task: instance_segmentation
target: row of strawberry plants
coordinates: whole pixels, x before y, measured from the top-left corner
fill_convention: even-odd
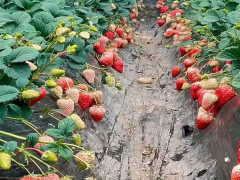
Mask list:
[[[230,100],[236,96],[235,90],[240,88],[240,56],[238,52],[240,49],[240,2],[236,0],[218,1],[209,0],[183,1],[159,0],[157,3],[157,7],[161,11],[161,15],[158,19],[157,22],[160,27],[167,23],[171,26],[165,32],[165,37],[174,37],[173,45],[179,47],[181,57],[179,61],[183,61],[185,70],[184,77],[178,78],[176,81],[176,89],[179,91],[190,88],[192,99],[197,101],[200,107],[198,112],[196,125],[198,129],[205,129],[214,119],[221,107]],[[233,168],[231,180],[240,179],[239,173],[240,169],[240,165]],[[180,75],[182,70],[179,66],[174,66],[172,69],[172,76],[176,77]],[[171,48],[171,46],[167,44],[166,48]]]
[[[9,120],[20,122],[29,127],[35,132],[24,137],[0,130],[1,138],[0,166],[4,170],[10,170],[12,161],[30,174],[20,180],[41,179],[68,180],[72,177],[64,175],[51,164],[57,162],[59,157],[69,162],[74,158],[79,168],[85,170],[90,169],[95,159],[94,153],[85,150],[81,145],[81,135],[77,132],[85,129],[85,123],[75,111],[79,105],[83,112],[89,109],[89,113],[94,121],[99,122],[104,118],[106,111],[103,105],[103,93],[91,86],[95,84],[95,69],[102,70],[102,82],[110,87],[116,86],[120,91],[123,85],[115,80],[114,72],[110,70],[109,66],[121,73],[123,72],[124,64],[117,52],[129,43],[134,44],[133,32],[128,24],[137,23],[138,9],[145,6],[140,2],[129,0],[118,1],[106,0],[79,1],[51,0],[37,1],[25,0],[0,1],[0,91],[0,122],[4,123]],[[42,134],[35,125],[31,123],[32,107],[46,97],[47,93],[54,96],[59,109],[45,109],[40,111],[58,121],[58,126],[54,129],[48,129]],[[63,66],[81,72],[87,83],[85,83],[67,76]],[[25,161],[34,163],[41,173],[40,175],[35,175],[26,168]],[[88,54],[93,54],[100,64],[87,64]],[[8,136],[24,142],[21,146],[15,141],[7,141],[2,138]],[[45,172],[40,168],[39,163],[45,165],[50,172]],[[26,157],[22,162],[17,162],[16,157]],[[59,120],[59,114],[64,118]],[[88,179],[94,180],[95,176]],[[73,143],[68,143],[69,139]]]

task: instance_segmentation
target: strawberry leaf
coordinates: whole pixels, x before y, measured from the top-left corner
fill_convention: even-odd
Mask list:
[[[231,83],[232,86],[236,88],[240,88],[240,74],[237,74],[234,78]]]
[[[60,151],[59,150],[59,149],[58,145],[54,143],[49,143],[51,144],[48,144],[44,146],[41,147],[41,150],[44,151],[50,150],[56,152]]]
[[[0,103],[2,102],[6,102],[12,100],[17,97],[18,93],[19,95],[19,90],[11,86],[0,86],[1,91],[0,92]]]
[[[70,133],[76,129],[76,124],[72,119],[66,118],[62,120],[58,123],[59,130],[60,129],[66,136],[69,132]]]
[[[1,104],[0,107],[0,113],[1,111],[0,116],[0,123],[2,123],[5,119],[8,113],[8,110],[6,105]]]
[[[17,142],[15,141],[10,141],[6,143],[2,146],[1,151],[2,152],[6,152],[10,154],[15,151],[15,150],[17,147]]]
[[[39,135],[36,133],[31,133],[27,135],[27,142],[28,142],[30,147],[33,147],[38,143],[39,139]]]
[[[50,129],[46,130],[44,134],[49,135],[51,136],[59,139],[64,138],[64,135],[62,131],[58,129]]]
[[[73,156],[72,150],[71,152],[68,148],[59,148],[59,157],[60,157],[67,161],[71,161],[71,160]]]
[[[219,53],[218,54],[216,58],[221,61],[236,60],[240,60],[239,47],[233,46],[231,47],[229,47],[223,50]]]
[[[8,60],[13,63],[22,62],[24,62],[28,60],[33,60],[38,57],[39,53],[37,50],[31,47],[22,47],[15,49],[12,54],[8,57]]]

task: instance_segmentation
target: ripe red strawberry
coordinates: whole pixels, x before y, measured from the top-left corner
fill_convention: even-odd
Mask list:
[[[211,114],[215,117],[217,114],[219,109],[218,108],[216,105],[213,105],[206,109],[207,112]]]
[[[166,13],[169,9],[169,7],[167,6],[160,6],[159,11],[160,9],[161,13]]]
[[[170,14],[172,18],[176,16],[177,13],[181,13],[182,15],[183,11],[182,9],[176,9],[178,10],[171,11],[171,13]]]
[[[120,60],[116,61],[115,60],[112,67],[116,70],[121,73],[123,72],[124,62]]]
[[[54,139],[51,137],[46,135],[42,135],[39,137],[39,141],[54,142]],[[48,144],[44,143],[37,143],[34,147],[34,148],[39,149],[43,146]]]
[[[71,99],[59,99],[57,102],[58,107],[62,110],[64,111],[67,116],[71,114],[74,110],[74,101]]]
[[[77,87],[81,90],[88,91],[88,86],[84,84],[78,84]]]
[[[201,115],[197,117],[197,128],[200,129],[204,129],[214,120],[214,116],[208,113],[205,113],[201,114]]]
[[[72,81],[73,80],[67,77],[63,77],[65,78],[59,78],[57,82],[58,85],[62,87],[63,91],[67,91],[66,90],[73,87],[74,86],[74,82]]]
[[[226,64],[232,64],[232,61],[226,61]]]
[[[197,54],[202,54],[202,50],[197,48],[192,48],[194,49],[188,52],[188,56],[192,58],[195,58],[199,55]]]
[[[238,154],[238,164],[240,164],[240,149],[239,147]]]
[[[176,84],[176,89],[179,91],[183,90],[182,89],[183,84],[188,82],[184,79],[182,78],[178,78],[180,79],[177,79]]]
[[[186,49],[186,47],[183,47],[183,46],[178,49],[180,49],[180,53],[182,57],[183,56],[187,54]]]
[[[83,71],[83,75],[84,77],[87,81],[87,82],[91,84],[94,83],[95,75],[95,71],[91,69],[86,69]]]
[[[157,22],[159,26],[160,27],[161,27],[165,24],[166,20],[162,19],[158,20]]]
[[[181,68],[177,66],[174,66],[172,69],[172,77],[174,77],[178,76],[181,72]]]
[[[118,56],[118,54],[112,49],[107,49],[107,52],[112,53],[113,57],[113,61],[114,59],[115,61]]]
[[[116,32],[121,39],[123,37],[124,29],[119,27],[116,29]]]
[[[38,98],[34,99],[29,102],[29,105],[32,106],[41,100],[46,96],[47,92],[45,88],[44,87],[40,87],[40,93],[38,94],[40,94]]]
[[[184,40],[187,41],[192,39],[192,37],[190,36],[187,37],[186,36]]]
[[[116,38],[115,37],[114,42],[117,43],[117,47],[120,48],[124,47],[123,46],[123,40],[120,38]]]
[[[188,73],[188,75],[189,79],[192,83],[201,81],[201,74],[195,72],[192,72]]]
[[[130,16],[132,19],[136,19],[137,18],[135,13],[131,13]]]
[[[170,28],[166,30],[165,36],[168,37],[172,36],[174,34],[174,30]]]
[[[197,63],[197,60],[195,59],[185,59],[184,61],[184,65],[186,70],[190,67]]]
[[[79,90],[74,88],[70,89],[69,88],[66,92],[67,97],[73,100],[75,104],[76,103],[78,102],[79,94]]]
[[[220,108],[221,107],[227,102],[232,99],[232,98],[236,96],[236,93],[230,86],[226,85],[222,85],[218,87],[216,91],[216,95],[218,96],[218,100],[216,104],[216,106]]]
[[[209,108],[211,106],[218,101],[218,98],[215,94],[209,93],[208,92],[203,95],[202,103],[202,107],[205,109]]]
[[[94,121],[99,122],[104,118],[106,111],[104,107],[100,106],[92,106],[94,107],[90,107],[89,112],[90,115]]]
[[[99,61],[102,65],[109,66],[113,64],[113,53],[109,52],[105,52],[99,60]]]
[[[233,167],[231,175],[231,180],[239,180],[240,178],[240,165],[235,165],[237,166]]]
[[[78,103],[84,112],[92,103],[93,101],[93,96],[89,93],[85,92],[81,92],[80,94],[79,92],[79,99]]]
[[[107,31],[105,34],[105,35],[108,39],[113,40],[115,37],[115,33],[111,31]]]
[[[129,35],[126,37],[126,40],[129,42],[127,43],[131,43],[132,37],[133,36]]]
[[[215,73],[220,71],[221,69],[221,67],[219,66],[214,66],[216,67],[212,67],[212,72]]]
[[[196,83],[192,83],[190,88],[191,90],[191,95],[193,100],[195,100],[199,97],[197,97],[197,92],[201,89],[200,82],[194,82]]]
[[[101,42],[96,42],[94,45],[94,47],[95,51],[99,54],[103,54],[105,51],[105,47],[101,46],[100,43]]]
[[[99,39],[100,46],[104,47],[105,48],[108,41],[108,38],[104,36],[101,36]]]

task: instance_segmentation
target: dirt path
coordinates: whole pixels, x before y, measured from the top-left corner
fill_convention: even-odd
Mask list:
[[[117,77],[123,84],[125,88],[120,92],[111,88],[104,87],[105,105],[108,112],[105,121],[97,125],[92,125],[92,131],[85,132],[86,140],[84,144],[89,146],[89,148],[97,152],[97,158],[98,162],[95,167],[97,179],[105,180],[179,180],[204,179],[214,172],[207,171],[211,164],[206,156],[200,160],[200,149],[193,146],[192,134],[194,125],[195,114],[194,107],[191,100],[182,92],[178,93],[175,89],[175,82],[170,73],[172,65],[177,65],[178,53],[176,49],[170,50],[165,48],[168,40],[163,39],[163,30],[156,25],[157,10],[153,5],[142,12],[140,18],[145,19],[136,30],[137,43],[143,47],[130,46],[119,53],[126,64],[125,72]],[[152,77],[155,81],[150,87],[137,82],[139,77]]]

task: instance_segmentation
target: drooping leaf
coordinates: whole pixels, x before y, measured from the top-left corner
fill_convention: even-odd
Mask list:
[[[59,129],[65,134],[66,134],[70,133],[76,129],[76,124],[72,119],[66,118],[62,120],[58,123],[58,125]]]
[[[71,161],[71,160],[73,156],[73,152],[71,151],[67,148],[59,148],[59,157],[60,157],[67,161]]]
[[[17,105],[13,104],[8,104],[8,105],[11,109],[11,110],[20,115],[22,112],[21,110]]]
[[[64,137],[64,135],[62,131],[58,129],[49,129],[47,130],[46,130],[44,134],[49,135],[55,138],[59,138],[59,139]]]
[[[25,78],[21,78],[17,80],[16,83],[19,89],[21,89],[26,86],[29,82],[29,80]]]
[[[10,154],[15,151],[15,150],[17,147],[17,142],[15,141],[10,141],[6,143],[2,146],[1,151],[2,152],[6,152]]]
[[[33,147],[38,143],[39,139],[39,135],[36,133],[31,133],[27,135],[27,142],[28,142],[30,147]]]
[[[233,46],[234,47],[230,47],[223,50],[219,53],[218,54],[216,58],[219,60],[223,61],[232,60],[240,60],[240,58],[239,47]]]

